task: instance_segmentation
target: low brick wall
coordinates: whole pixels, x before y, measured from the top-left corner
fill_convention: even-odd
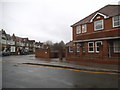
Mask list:
[[[120,64],[120,63],[119,59],[115,58],[117,59],[111,58],[89,58],[85,57],[87,58],[83,57],[85,58],[81,57],[66,57],[66,60],[77,61],[85,62],[89,62],[102,63],[115,64]]]
[[[50,52],[50,58],[58,58],[59,57],[59,53],[57,52]]]
[[[40,49],[35,52],[35,56],[39,58],[50,58],[50,50],[48,49]]]

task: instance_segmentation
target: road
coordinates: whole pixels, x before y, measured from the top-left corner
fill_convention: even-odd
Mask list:
[[[61,69],[53,67],[37,66],[21,64],[23,62],[27,62],[31,60],[35,57],[33,57],[29,55],[25,55],[27,56],[13,56],[3,57],[3,61],[2,70],[3,74],[2,75],[2,87],[5,88],[118,88],[118,75],[116,74],[96,73],[88,72],[83,72],[66,69]]]

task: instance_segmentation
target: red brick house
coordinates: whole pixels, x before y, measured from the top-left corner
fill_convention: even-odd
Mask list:
[[[0,32],[0,36],[1,35],[0,37],[1,41],[0,39],[0,45],[2,45],[1,48],[2,46],[1,51],[6,52],[7,51],[11,52],[11,54],[15,52],[15,40],[14,42],[12,38],[9,33],[8,35],[5,31],[5,30],[2,29]]]
[[[21,51],[24,47],[23,39],[22,38],[17,36],[14,34],[13,33],[12,38],[15,42],[15,53],[16,55],[20,54],[19,51],[20,49]]]
[[[30,53],[34,53],[35,51],[34,44],[35,46],[35,40],[29,40],[28,38],[24,38],[16,36],[15,35],[14,33],[12,36],[12,38],[15,42],[15,54],[21,54],[19,53],[21,49],[22,50],[23,50]]]
[[[43,43],[39,42],[35,42],[35,46],[33,47],[35,47],[35,51],[38,49],[43,48]]]
[[[120,63],[119,61],[120,57],[120,14],[119,9],[120,11],[120,5],[108,5],[104,7],[93,13],[81,20],[71,26],[72,28],[73,37],[72,44],[68,45],[66,51],[66,59],[69,60],[75,60],[86,61],[102,63],[111,63],[116,64]]]

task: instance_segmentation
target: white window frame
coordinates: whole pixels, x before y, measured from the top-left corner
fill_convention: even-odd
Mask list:
[[[78,46],[76,48],[77,52],[80,52],[80,45],[79,44],[75,45]]]
[[[86,33],[87,31],[87,26],[88,25],[84,24],[82,26],[82,33]],[[84,30],[83,28],[84,26]]]
[[[77,52],[80,52],[80,48],[81,47],[77,46]]]
[[[94,22],[94,31],[103,30],[104,28],[104,20],[98,20]],[[102,21],[101,25],[102,23],[102,28],[96,29],[96,25],[98,21],[99,22]]]
[[[15,52],[16,47],[15,46],[11,46],[10,48],[10,52]]]
[[[106,20],[106,18],[110,18],[109,17],[99,12],[98,11],[90,21],[91,22],[93,22],[93,19],[98,15],[103,16]]]
[[[114,18],[116,17],[118,16],[113,16],[115,17],[112,17],[112,21],[113,27],[119,27],[120,25],[115,26],[114,23],[115,23]],[[118,15],[119,18],[118,21],[115,22],[119,22],[120,24],[120,15]]]
[[[97,50],[98,46],[100,48],[98,45],[97,47],[97,43],[101,43],[102,46],[102,41],[96,41],[95,44],[96,49],[95,47],[96,51],[96,53],[99,53],[99,51],[97,51]]]
[[[81,32],[81,26],[76,26],[76,34],[80,34]]]
[[[88,42],[88,52],[90,53],[94,53],[94,42]],[[90,49],[89,44],[92,43],[93,45],[93,51],[89,51],[89,47]]]
[[[114,53],[120,53],[120,51],[116,51],[116,50],[115,47],[116,49],[116,44],[115,43],[119,41],[114,41],[113,46],[114,44]],[[118,44],[118,46],[119,46],[119,45]]]
[[[73,52],[73,47],[69,46],[69,52]],[[71,49],[72,47],[72,51]]]

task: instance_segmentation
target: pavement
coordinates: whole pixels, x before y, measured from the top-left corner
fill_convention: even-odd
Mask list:
[[[65,60],[65,57],[63,60],[59,60],[59,58],[45,59],[41,58],[37,58],[33,55],[29,55],[31,58],[32,59],[26,62],[23,62],[23,64],[38,65],[44,66],[57,67],[66,68],[80,70],[94,71],[99,72],[109,72],[116,73],[120,73],[119,66],[120,65],[110,64],[97,63],[89,62],[85,62],[75,61],[71,61]]]

